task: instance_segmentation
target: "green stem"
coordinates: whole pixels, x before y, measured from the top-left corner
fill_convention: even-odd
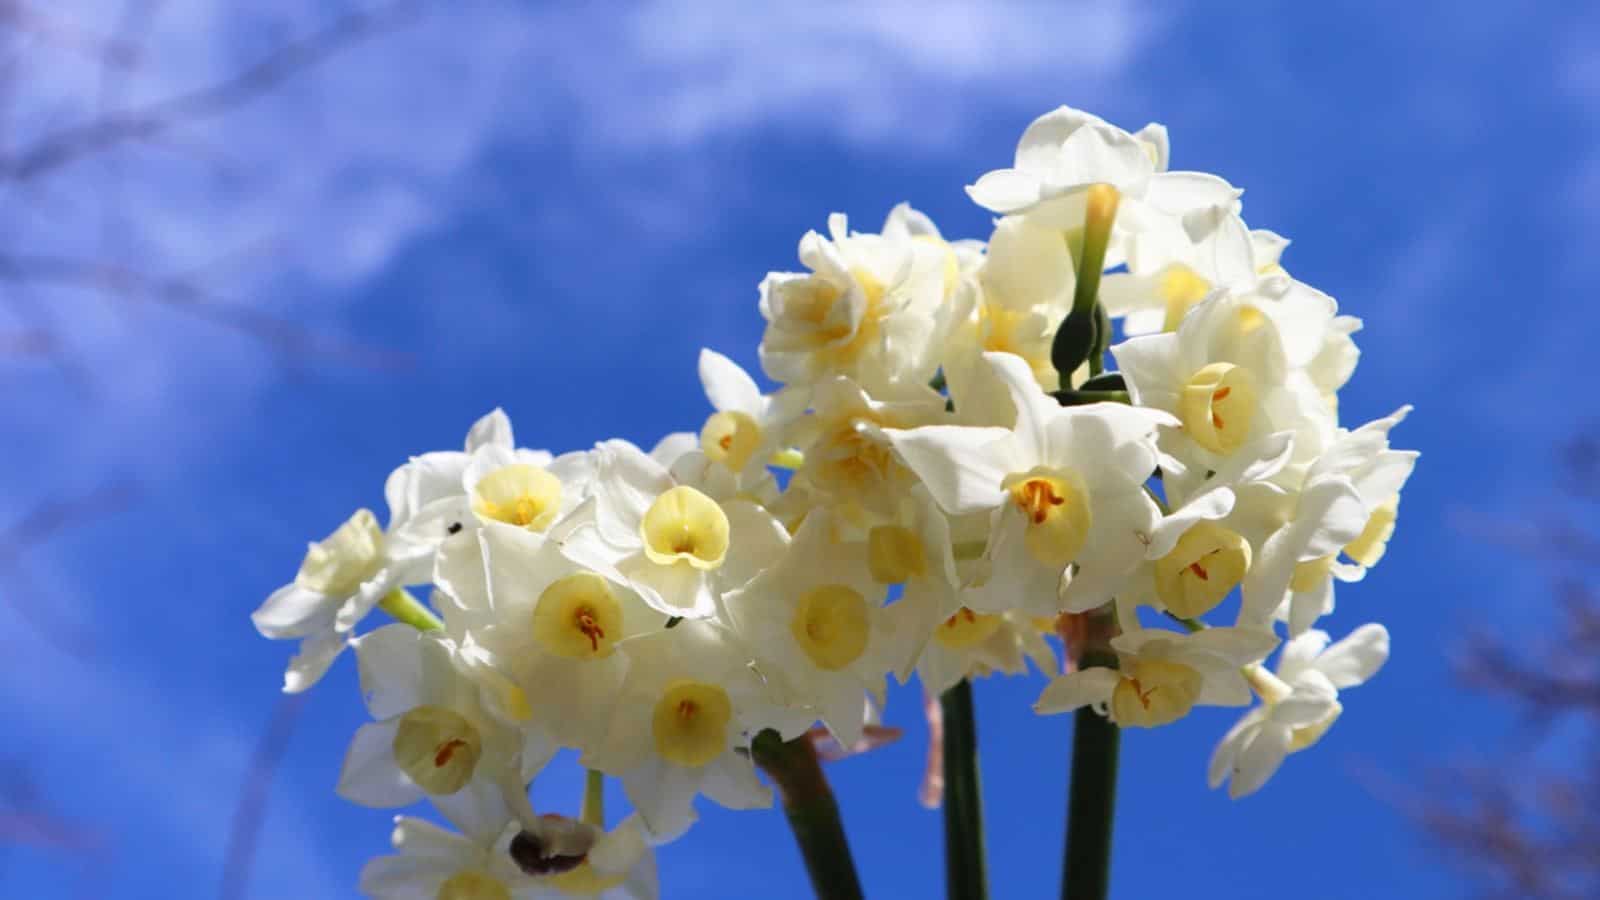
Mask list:
[[[973,696],[970,681],[963,679],[940,697],[943,720],[943,760],[945,775],[944,817],[947,896],[951,900],[982,900],[987,897],[987,888],[980,778]]]
[[[1082,405],[1098,402],[1106,402],[1131,403],[1131,397],[1129,392],[1125,390],[1060,390],[1051,394],[1063,405]]]
[[[816,896],[828,900],[860,900],[863,895],[835,799],[809,736],[803,735],[787,743],[773,730],[768,729],[757,735],[751,746],[752,759],[768,774],[778,789],[784,809],[807,869]]]
[[[598,770],[588,769],[586,773],[585,789],[580,814],[580,821],[604,829],[604,774]]]
[[[1075,714],[1068,820],[1062,892],[1062,900],[1104,900],[1108,897],[1114,810],[1120,733],[1118,726],[1089,707],[1082,707]]]
[[[397,621],[411,626],[420,631],[442,630],[445,624],[430,610],[402,587],[397,587],[384,596],[377,606]]]
[[[1063,859],[1062,900],[1105,900],[1108,896],[1120,728],[1090,707],[1081,708],[1075,713],[1069,794],[1066,844]],[[1118,669],[1119,659],[1110,642],[1116,631],[1115,616],[1102,611],[1089,614],[1082,648],[1075,663],[1080,670],[1095,667]]]

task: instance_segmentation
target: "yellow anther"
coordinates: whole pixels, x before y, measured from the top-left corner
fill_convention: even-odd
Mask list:
[[[391,745],[395,764],[419,787],[430,795],[440,796],[456,793],[471,779],[482,752],[482,740],[476,727],[459,713],[444,707],[425,705],[411,709],[401,717]]]
[[[552,583],[541,593],[533,613],[532,626],[535,639],[544,650],[558,656],[576,659],[604,658],[610,656],[622,633],[622,607],[608,581],[594,572],[581,572],[566,576]]]
[[[1027,517],[1027,529],[1024,536],[1025,544],[1033,557],[1043,565],[1064,567],[1075,559],[1087,539],[1092,520],[1086,492],[1074,473],[1040,467],[1026,473],[1009,476],[1003,483],[1014,504]]]

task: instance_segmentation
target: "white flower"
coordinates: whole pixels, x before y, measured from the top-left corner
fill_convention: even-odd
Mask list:
[[[964,416],[970,411],[1006,405],[1004,398],[985,394],[981,389],[988,373],[980,354],[987,352],[1013,353],[1026,361],[1042,389],[1052,391],[1063,387],[1050,357],[1055,333],[1071,309],[1076,280],[1070,251],[1059,230],[1044,228],[1022,217],[1008,217],[997,223],[977,278],[980,289],[970,293],[972,300],[950,337],[943,367],[957,411]]]
[[[1093,667],[1063,674],[1052,680],[1035,703],[1035,711],[1042,714],[1061,713],[1089,705],[1123,727],[1154,727],[1171,723],[1188,714],[1194,705],[1243,706],[1250,701],[1250,691],[1240,668],[1265,658],[1279,642],[1272,632],[1245,628],[1211,628],[1188,634],[1156,629],[1144,629],[1120,635],[1110,641],[1119,658],[1119,669]]]
[[[336,791],[348,800],[369,807],[390,808],[408,805],[426,796],[446,797],[474,784],[524,784],[547,763],[555,748],[531,731],[509,727],[486,710],[479,700],[479,685],[460,671],[453,647],[444,639],[398,623],[374,630],[353,642],[358,658],[363,696],[375,722],[360,727],[348,749]]]
[[[1159,515],[1143,486],[1156,467],[1155,434],[1157,426],[1176,422],[1162,412],[1109,403],[1062,408],[1040,390],[1024,360],[1010,354],[986,354],[985,358],[1008,387],[1017,415],[1014,429],[932,426],[905,431],[887,430],[895,449],[920,478],[944,510],[952,515],[991,511],[992,531],[986,553],[992,578],[981,588],[991,599],[968,600],[967,605],[986,612],[1018,607],[1040,616],[1063,610],[1082,611],[1107,602],[1143,557],[1148,536]],[[1069,584],[1057,595],[1067,566],[1075,566]]]
[[[1236,209],[1238,191],[1217,176],[1196,172],[1167,172],[1165,131],[1156,125],[1134,136],[1090,114],[1063,106],[1032,121],[1018,142],[1013,168],[988,172],[966,190],[975,202],[999,214],[1021,214],[1062,230],[1083,225],[1085,191],[1093,184],[1110,184],[1122,195],[1113,238],[1114,246],[1127,236],[1161,228],[1176,229],[1183,214],[1218,206]]]
[[[779,450],[786,426],[803,413],[807,404],[808,392],[803,388],[790,388],[765,396],[749,374],[727,357],[708,349],[702,349],[699,360],[699,377],[714,411],[699,432],[698,448],[709,461],[719,464],[744,479],[771,477],[764,469],[774,452]],[[673,461],[664,461],[670,467]]]
[[[775,710],[760,679],[750,667],[750,656],[727,629],[710,621],[688,621],[627,642],[623,648],[631,663],[619,690],[605,743],[584,753],[583,764],[618,777],[652,835],[661,840],[678,836],[695,820],[692,799],[701,792],[728,809],[748,809],[770,805],[771,793],[757,778],[748,751],[751,736],[762,728],[787,722],[791,738],[810,724]]]
[[[930,640],[926,641],[916,664],[916,673],[927,695],[937,697],[963,679],[994,674],[1026,674],[1029,660],[1042,672],[1054,673],[1056,660],[1036,622],[1020,612],[979,613],[962,606],[937,625]]]
[[[647,842],[652,836],[647,834],[639,816],[635,814],[629,816],[614,828],[599,835],[580,863],[570,870],[536,878],[534,882],[536,900],[566,900],[573,897],[587,897],[599,900],[658,900],[659,886],[655,857]],[[541,816],[541,823],[556,820],[560,817]]]
[[[771,273],[761,284],[761,311],[768,324],[760,346],[762,365],[769,377],[788,384],[808,384],[830,375],[843,375],[871,387],[897,380],[924,384],[937,366],[932,354],[937,336],[937,312],[944,296],[945,256],[941,248],[929,242],[848,232],[846,218],[837,213],[829,217],[830,239],[809,231],[800,241],[799,254],[810,273]]]
[[[1263,697],[1263,705],[1247,713],[1223,738],[1212,755],[1208,770],[1208,782],[1213,789],[1229,780],[1229,796],[1236,799],[1257,791],[1276,771],[1289,753],[1305,749],[1318,741],[1343,711],[1337,692],[1367,682],[1389,658],[1389,635],[1382,625],[1367,624],[1330,647],[1327,633],[1313,629],[1289,641],[1282,649],[1275,677],[1256,665],[1248,676]]]
[[[1303,492],[1292,520],[1263,548],[1263,566],[1250,584],[1246,605],[1251,616],[1259,622],[1270,613],[1287,620],[1291,636],[1300,634],[1334,608],[1333,579],[1355,583],[1382,558],[1396,522],[1400,492],[1414,467],[1418,453],[1389,449],[1388,432],[1408,415],[1410,407],[1403,407],[1392,414],[1351,431],[1342,431],[1308,470]]]
[[[1127,272],[1109,273],[1102,278],[1099,297],[1111,318],[1123,317],[1123,334],[1130,336],[1175,330],[1190,309],[1219,287],[1233,293],[1248,293],[1256,287],[1259,278],[1275,267],[1276,256],[1268,266],[1255,260],[1255,242],[1242,220],[1226,207],[1209,207],[1184,216],[1179,229],[1158,229],[1138,236],[1128,249]]]
[[[497,523],[480,531],[486,589],[477,603],[479,614],[462,654],[470,672],[485,683],[511,721],[539,728],[561,746],[588,748],[601,739],[630,660],[620,647],[623,640],[660,629],[667,619],[613,573],[609,577],[568,559],[557,541]]]
[[[1278,319],[1263,312],[1263,303],[1219,293],[1194,307],[1175,332],[1134,337],[1111,348],[1135,404],[1175,414],[1182,426],[1176,431],[1163,433],[1162,449],[1187,467],[1203,471],[1220,469],[1229,456],[1242,451],[1253,455],[1255,444],[1277,433],[1290,432],[1294,437],[1292,462],[1303,466],[1316,456],[1333,432],[1334,417],[1309,379],[1291,367]]]
[[[371,511],[362,508],[324,540],[310,545],[294,581],[272,593],[252,615],[252,621],[260,634],[273,639],[300,638],[300,650],[290,662],[285,675],[284,690],[290,693],[302,692],[318,682],[349,641],[349,632],[393,589],[427,580],[426,564],[430,555],[400,542],[390,542]]]
[[[903,641],[895,637],[882,607],[887,591],[872,578],[864,544],[839,542],[835,534],[837,523],[825,509],[810,512],[782,559],[726,598],[726,610],[735,631],[754,655],[758,671],[766,678],[778,701],[793,708],[810,707],[844,746],[852,746],[860,739],[864,725],[864,692],[882,694],[885,673],[893,666]]]
[[[521,826],[506,806],[498,787],[479,783],[437,800],[435,805],[460,834],[415,817],[397,815],[391,840],[397,854],[373,859],[361,870],[360,892],[377,900],[531,900],[538,896],[536,884],[515,866],[506,849]]]
[[[794,425],[794,440],[804,453],[804,463],[794,477],[814,494],[833,505],[841,515],[856,521],[891,516],[908,489],[917,479],[896,457],[883,429],[910,428],[946,417],[944,399],[925,385],[902,385],[880,390],[876,398],[848,379],[835,376],[816,385],[813,412]]]
[[[720,503],[695,487],[679,483],[665,467],[629,443],[609,440],[595,448],[594,523],[575,529],[565,543],[564,553],[589,568],[614,574],[638,591],[650,606],[669,615],[700,619],[716,614],[723,593],[746,582],[781,553],[788,537],[783,528],[765,509],[750,500],[734,499]]]

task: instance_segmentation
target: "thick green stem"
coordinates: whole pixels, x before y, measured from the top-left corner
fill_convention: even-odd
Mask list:
[[[1063,900],[1105,900],[1108,896],[1117,770],[1120,736],[1119,727],[1089,707],[1082,707],[1075,714],[1068,821],[1062,893]]]
[[[586,773],[585,789],[580,814],[580,821],[603,829],[605,824],[604,801],[604,774],[597,770],[589,769]]]
[[[784,809],[807,869],[816,896],[825,900],[859,900],[863,895],[835,799],[810,738],[804,735],[792,741],[784,742],[775,731],[767,730],[757,735],[751,746],[752,758],[770,777],[778,789]]]
[[[973,696],[970,681],[963,679],[940,697],[943,720],[943,759],[945,774],[944,818],[947,896],[951,900],[982,900],[987,897],[987,886],[980,778]]]
[[[421,631],[441,630],[445,625],[435,614],[403,588],[397,587],[384,596],[379,603],[379,608],[399,622],[409,625]]]
[[[1108,898],[1120,730],[1118,726],[1088,706],[1075,712],[1066,842],[1063,860],[1062,900],[1104,900]],[[1115,630],[1115,616],[1091,613],[1084,647],[1076,663],[1080,668],[1097,667],[1117,668],[1118,660],[1108,643]]]

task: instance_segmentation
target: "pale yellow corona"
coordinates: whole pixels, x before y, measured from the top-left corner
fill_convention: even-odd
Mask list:
[[[557,656],[574,659],[597,659],[611,656],[622,632],[622,608],[610,583],[595,573],[581,572],[566,576],[552,583],[541,593],[533,613],[532,626],[535,639],[544,650]]]
[[[1311,724],[1293,729],[1289,748],[1290,752],[1297,752],[1313,746],[1327,732],[1342,713],[1342,705],[1334,700],[1331,710],[1321,718]]]
[[[939,625],[934,634],[934,638],[942,645],[951,649],[964,649],[981,643],[995,634],[1003,623],[1003,617],[999,615],[978,613],[963,607]]]
[[[508,888],[498,880],[484,873],[471,870],[463,870],[456,873],[441,883],[435,896],[437,900],[510,900],[511,896]]]
[[[1395,529],[1398,512],[1399,495],[1395,495],[1373,510],[1360,535],[1344,548],[1344,554],[1361,566],[1370,568],[1378,563],[1386,552],[1387,544]]]
[[[375,574],[382,564],[383,533],[373,513],[366,509],[360,509],[323,541],[310,545],[295,580],[300,587],[325,595],[340,596],[353,593],[363,581]]]
[[[700,437],[701,449],[711,461],[719,463],[736,472],[743,471],[761,445],[762,429],[753,417],[741,411],[720,411],[710,416],[701,430]]]
[[[682,561],[699,570],[714,570],[723,564],[730,542],[730,526],[726,514],[718,503],[697,489],[687,486],[677,486],[661,494],[645,513],[640,525],[645,553],[651,561],[661,565],[672,565]]]
[[[1213,285],[1186,265],[1175,263],[1158,276],[1157,289],[1164,302],[1165,310],[1163,330],[1169,332],[1175,331],[1190,309],[1206,297]]]
[[[1291,591],[1303,593],[1317,590],[1329,576],[1335,559],[1335,554],[1298,563],[1293,571],[1290,583]]]
[[[662,758],[675,765],[687,768],[699,768],[715,760],[728,749],[732,707],[727,693],[716,685],[690,680],[680,680],[670,683],[655,706],[652,718],[652,733],[656,750]]]
[[[1113,718],[1121,727],[1155,727],[1171,723],[1187,714],[1200,694],[1204,677],[1193,668],[1176,662],[1152,659],[1134,661],[1123,670],[1123,675],[1112,693],[1111,708]]]
[[[922,540],[915,532],[903,526],[876,526],[868,533],[869,567],[875,581],[882,584],[895,584],[922,577],[928,573],[928,565]]]
[[[1213,522],[1202,521],[1189,528],[1181,537],[1172,551],[1155,563],[1155,584],[1158,597],[1169,612],[1184,619],[1203,615],[1218,606],[1227,594],[1242,581],[1250,566],[1252,549],[1242,536]]]
[[[494,470],[479,480],[474,489],[473,509],[485,518],[518,526],[534,532],[544,531],[555,521],[560,512],[562,489],[560,481],[546,469],[526,464],[513,464]]]
[[[1249,437],[1256,412],[1257,398],[1256,382],[1250,370],[1230,363],[1220,362],[1207,365],[1192,376],[1182,390],[1179,402],[1179,416],[1186,432],[1201,446],[1215,453],[1226,454],[1238,449]]]
[[[820,669],[834,671],[842,669],[859,659],[865,653],[870,633],[869,609],[866,601],[860,593],[844,585],[832,584],[817,587],[801,597],[791,622],[791,632],[808,659]]]
[[[1025,545],[1032,556],[1044,566],[1064,567],[1076,559],[1087,539],[1092,522],[1087,492],[1076,475],[1066,471],[1039,467],[1027,473],[1008,476],[1002,485],[1015,505],[1026,518]]]
[[[426,705],[412,708],[401,717],[392,744],[394,762],[417,786],[430,795],[441,796],[456,793],[472,779],[483,749],[480,733],[472,723],[455,711],[439,706]]]

